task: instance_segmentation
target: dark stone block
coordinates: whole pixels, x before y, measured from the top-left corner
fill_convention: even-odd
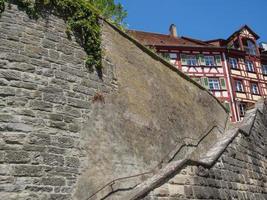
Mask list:
[[[71,195],[65,194],[51,194],[50,199],[51,200],[71,200]]]
[[[53,190],[53,188],[52,187],[42,186],[26,186],[25,190],[28,190],[34,192],[52,192]]]
[[[68,167],[78,168],[80,164],[80,160],[78,158],[74,157],[66,157],[65,160],[65,165]]]
[[[63,166],[64,162],[64,160],[63,156],[56,155],[50,154],[42,154],[44,164],[52,166]]]
[[[66,183],[64,178],[59,178],[50,177],[46,178],[42,178],[40,182],[41,185],[45,185],[56,186],[65,186]]]
[[[31,108],[35,110],[48,111],[52,111],[52,109],[53,105],[50,103],[46,103],[48,102],[34,100],[34,102],[33,100],[30,104]]]
[[[20,151],[21,152],[11,151],[7,151],[5,157],[5,162],[9,163],[13,163],[24,164],[30,162],[30,157],[28,152]]]
[[[29,137],[29,144],[39,145],[43,146],[44,145],[49,145],[51,141],[50,136],[46,134],[31,134]]]
[[[12,169],[14,169],[13,174],[14,176],[18,176],[33,177],[39,177],[43,175],[43,168],[40,166],[24,165],[17,165]]]

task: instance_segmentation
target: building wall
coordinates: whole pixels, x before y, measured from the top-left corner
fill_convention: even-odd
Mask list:
[[[236,117],[233,115],[234,111],[232,104],[231,96],[230,87],[232,88],[231,84],[227,76],[229,72],[227,70],[228,64],[226,60],[223,52],[216,51],[202,50],[196,46],[194,50],[182,50],[182,47],[180,50],[173,48],[161,47],[157,48],[158,53],[160,53],[164,56],[168,55],[167,59],[169,59],[171,63],[184,73],[204,87],[209,90],[209,86],[208,81],[213,78],[218,79],[220,86],[220,90],[210,90],[211,93],[222,102],[227,109],[229,109],[232,121],[236,121]],[[207,66],[203,62],[201,63],[199,59],[197,59],[197,66],[191,66],[185,63],[182,58],[184,56],[195,56],[199,58],[199,56],[214,56],[215,65],[211,66]],[[218,59],[218,55],[221,61],[220,63],[216,63],[216,56]],[[221,81],[225,84],[223,86]]]

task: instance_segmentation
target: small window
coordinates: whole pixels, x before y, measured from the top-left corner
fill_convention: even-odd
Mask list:
[[[196,56],[192,55],[188,55],[187,58],[187,65],[192,66],[197,66],[197,62],[198,64]]]
[[[259,95],[260,94],[259,91],[258,84],[256,83],[251,83],[251,90],[252,94]]]
[[[210,78],[208,79],[209,85],[209,89],[212,90],[220,90],[220,83],[218,78]]]
[[[244,89],[243,84],[241,80],[236,80],[236,91],[239,92],[244,92]]]
[[[236,58],[229,58],[229,62],[231,69],[238,69],[238,62]]]
[[[253,42],[249,40],[247,42],[247,47],[245,47],[245,49],[247,53],[252,55],[256,55],[256,47],[254,43],[255,42]]]
[[[170,57],[170,54],[168,53],[161,53],[161,55],[164,59],[168,60],[172,59]]]
[[[215,61],[214,56],[204,56],[205,61],[205,65],[208,66],[215,66]]]
[[[267,65],[262,65],[262,69],[263,75],[266,75],[267,77]]]
[[[177,54],[175,53],[170,53],[169,56],[171,60],[176,60],[177,58]]]
[[[249,61],[245,61],[246,69],[248,72],[255,72],[253,62]]]
[[[239,112],[241,117],[244,117],[246,110],[246,104],[244,103],[240,103],[239,106]]]

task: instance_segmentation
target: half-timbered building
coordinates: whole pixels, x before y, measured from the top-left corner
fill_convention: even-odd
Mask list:
[[[224,104],[231,114],[231,120],[235,122],[242,120],[247,108],[254,105],[256,101],[263,97],[267,97],[267,53],[263,48],[259,48],[257,44],[259,37],[251,28],[246,25],[242,27],[231,35],[229,38],[203,41],[187,37],[178,37],[175,25],[170,25],[170,34],[162,34],[139,31],[128,31],[131,35],[145,45],[151,48],[168,60],[175,66],[207,89]]]

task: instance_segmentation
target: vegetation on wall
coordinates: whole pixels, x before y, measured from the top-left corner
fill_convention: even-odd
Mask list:
[[[65,19],[67,23],[67,29],[66,31],[69,35],[71,30],[73,33],[79,37],[81,45],[82,45],[88,56],[85,64],[89,67],[95,67],[98,69],[102,69],[101,60],[101,45],[100,36],[99,15],[109,19],[113,20],[116,25],[121,25],[123,21],[127,14],[126,13],[120,3],[115,5],[114,0],[0,0],[0,12],[3,12],[5,8],[5,3],[12,3],[17,4],[19,8],[23,10],[32,18],[36,19],[49,11],[50,12]]]

